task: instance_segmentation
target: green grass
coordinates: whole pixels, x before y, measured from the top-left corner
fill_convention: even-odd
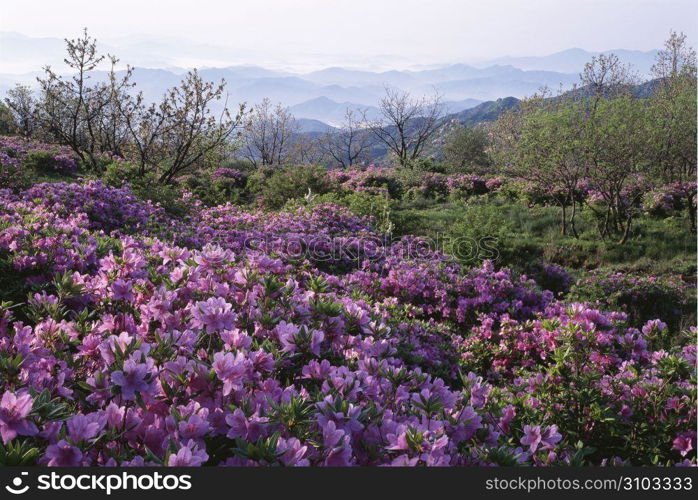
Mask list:
[[[603,240],[599,237],[591,210],[582,210],[577,217],[578,238],[562,235],[560,229],[560,210],[555,207],[528,207],[520,204],[498,200],[486,200],[468,205],[459,203],[413,202],[393,205],[391,213],[396,235],[413,234],[434,239],[462,237],[476,238],[490,236],[497,238],[500,251],[500,264],[524,270],[531,261],[541,259],[573,269],[586,270],[602,268],[670,274],[680,274],[689,279],[696,273],[696,236],[690,231],[686,216],[660,219],[643,216],[634,219],[631,237],[624,245],[612,240]]]

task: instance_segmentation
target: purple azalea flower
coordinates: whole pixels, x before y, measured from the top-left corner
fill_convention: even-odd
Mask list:
[[[535,453],[542,440],[541,426],[537,425],[536,426],[524,425],[524,435],[519,442],[524,445],[528,445],[531,453]]]
[[[201,438],[209,431],[210,425],[206,419],[197,414],[193,414],[187,421],[180,422],[178,426],[179,434],[181,439],[190,439]]]
[[[45,459],[48,466],[69,467],[76,467],[81,465],[83,455],[80,449],[73,446],[65,440],[62,440],[55,444],[48,447],[43,458]]]
[[[673,449],[679,452],[682,457],[686,457],[691,451],[695,449],[696,435],[696,431],[686,431],[680,433],[673,441]]]
[[[35,424],[26,418],[32,410],[33,399],[28,393],[17,395],[9,391],[5,391],[0,402],[0,435],[5,445],[18,435],[32,436],[36,435],[39,431]]]
[[[111,284],[112,292],[112,296],[114,300],[118,300],[131,301],[133,298],[133,294],[131,288],[131,283],[127,282],[122,279],[119,279]]]
[[[179,449],[176,454],[171,454],[168,459],[167,465],[175,467],[196,467],[200,466],[207,461],[209,457],[205,451],[197,448],[193,441],[191,439],[187,445]]]
[[[136,400],[136,392],[141,393],[148,392],[150,385],[148,381],[149,369],[147,363],[138,363],[130,358],[124,362],[123,370],[116,371],[111,374],[111,379],[113,383],[121,387],[121,393],[124,399],[129,400]]]
[[[233,329],[236,316],[232,311],[232,305],[220,297],[214,297],[201,302],[197,302],[191,310],[192,318],[192,324],[194,327],[205,328],[210,333]]]
[[[96,437],[101,430],[106,424],[106,417],[98,413],[92,413],[88,415],[78,414],[68,419],[66,423],[69,436],[73,442],[85,441]]]
[[[526,425],[524,427],[524,435],[521,439],[521,443],[529,446],[530,453],[535,453],[538,448],[546,450],[552,450],[555,444],[559,442],[562,438],[561,434],[559,434],[556,425],[546,426],[545,430],[538,425],[534,426]]]
[[[249,363],[246,359],[243,353],[239,352],[237,354],[218,352],[214,354],[213,368],[219,379],[223,381],[223,395],[226,396],[234,390],[240,390],[246,378]]]

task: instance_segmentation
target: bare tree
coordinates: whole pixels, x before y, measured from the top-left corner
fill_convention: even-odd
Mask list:
[[[671,31],[669,37],[665,42],[664,48],[657,53],[656,61],[652,68],[652,72],[655,77],[661,79],[663,83],[670,83],[684,76],[695,79],[696,77],[696,51],[686,43],[686,34]]]
[[[28,137],[33,135],[37,129],[36,118],[36,108],[37,104],[36,99],[30,87],[26,85],[17,84],[16,86],[8,91],[5,101],[7,105],[13,114],[19,133],[24,136]]]
[[[367,153],[374,142],[372,132],[364,126],[362,119],[359,118],[354,110],[347,108],[342,125],[339,130],[335,129],[326,132],[320,141],[320,147],[330,158],[343,168],[358,164],[366,160]]]
[[[288,156],[290,162],[300,165],[324,165],[327,159],[327,155],[322,146],[322,139],[306,134],[297,133],[293,138],[290,152]]]
[[[274,107],[269,99],[265,98],[259,105],[253,108],[244,124],[243,136],[244,148],[244,156],[256,166],[261,165],[280,165],[287,162],[292,150],[293,140],[299,130],[298,124],[288,108],[283,108],[280,103]]]
[[[231,114],[227,106],[227,97],[219,115],[214,115],[211,109],[212,104],[224,98],[225,81],[216,84],[204,81],[196,70],[191,70],[179,85],[168,90],[160,103],[147,105],[142,94],[132,98],[119,100],[119,110],[125,120],[131,139],[132,154],[137,160],[141,173],[156,172],[161,183],[169,183],[186,170],[202,162],[207,154],[228,146],[232,136],[240,130],[245,110],[244,104],[240,105],[236,115]]]
[[[135,85],[131,80],[133,71],[128,65],[122,78],[118,78],[115,70],[115,66],[118,60],[112,57],[111,61],[112,65],[108,81],[108,87],[109,97],[96,121],[97,135],[99,142],[98,147],[100,151],[104,151],[124,157],[126,147],[131,138],[125,117],[121,112],[121,103],[128,100],[131,92]]]
[[[420,157],[425,147],[438,129],[440,120],[443,114],[443,108],[440,95],[436,93],[431,97],[414,98],[407,92],[386,87],[385,94],[379,105],[380,118],[372,122],[365,120],[367,126],[377,140],[386,146],[390,152],[394,154],[400,166],[407,166],[413,161]]]
[[[38,103],[36,116],[42,129],[59,141],[71,147],[84,163],[95,169],[98,165],[97,156],[102,150],[102,138],[100,134],[104,131],[104,111],[113,101],[114,83],[91,83],[91,73],[108,58],[98,54],[96,40],[88,35],[85,29],[81,38],[66,40],[67,56],[65,62],[75,73],[70,78],[64,79],[49,67],[45,67],[45,78],[37,78],[40,86],[41,96]],[[125,76],[118,86],[123,89],[129,85],[130,72],[126,72]],[[108,56],[112,64],[112,77],[118,59]]]
[[[616,97],[622,95],[628,95],[630,87],[638,81],[638,75],[631,70],[630,66],[623,64],[615,54],[601,54],[592,57],[590,62],[586,63],[584,69],[580,75],[581,87],[592,99],[592,114],[596,111],[599,101],[604,98]]]

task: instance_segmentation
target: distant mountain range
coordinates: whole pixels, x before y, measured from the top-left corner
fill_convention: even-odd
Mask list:
[[[380,113],[378,107],[349,102],[337,102],[326,97],[322,96],[298,104],[290,107],[292,114],[297,117],[318,120],[322,121],[334,127],[341,126],[345,119],[347,110],[353,110],[355,119],[360,119],[365,116],[369,120],[374,120],[379,118]],[[460,112],[474,107],[483,102],[476,99],[465,99],[460,101],[445,101],[443,104],[444,112],[448,114]]]
[[[623,61],[632,65],[634,69],[644,77],[648,76],[655,61],[657,50],[643,51],[620,49],[601,52],[591,52],[578,48],[573,48],[545,56],[533,57],[503,57],[480,63],[484,66],[499,65],[510,65],[527,71],[553,71],[567,73],[579,73],[586,63],[595,55],[612,53],[616,55]]]
[[[203,67],[199,73],[207,80],[216,81],[224,78],[228,84],[229,102],[247,102],[250,106],[258,103],[265,97],[289,107],[297,118],[305,120],[303,128],[318,130],[322,127],[315,120],[331,126],[340,125],[347,109],[365,112],[370,119],[377,116],[377,107],[387,87],[399,88],[418,96],[440,92],[447,113],[469,113],[473,116],[488,116],[481,104],[505,97],[522,98],[546,86],[554,90],[566,90],[578,81],[578,74],[595,53],[576,48],[557,53],[540,57],[505,57],[475,64],[458,63],[425,68],[378,71],[340,67],[330,67],[315,71],[285,71],[247,64],[239,64],[222,67]],[[172,64],[175,59],[167,59],[166,54],[194,60],[205,55],[214,60],[231,60],[233,55],[220,48],[185,43],[175,46],[171,40],[144,40],[140,46],[132,39],[111,45],[100,45],[103,51],[119,55],[125,63],[135,64],[134,79],[148,100],[158,100],[166,89],[178,83],[186,69]],[[0,98],[16,83],[34,83],[42,65],[51,64],[59,71],[63,68],[64,42],[56,38],[34,38],[15,33],[0,32]],[[620,58],[635,65],[642,75],[648,72],[657,51],[616,50]],[[103,71],[94,78],[106,78]]]
[[[474,126],[483,123],[495,121],[502,114],[509,110],[518,108],[521,99],[510,96],[492,101],[487,101],[468,109],[448,115],[444,118],[444,122],[455,121],[463,125],[470,126]],[[655,91],[660,80],[658,79],[652,79],[631,87],[630,91],[635,97],[642,98],[650,97]],[[573,91],[584,95],[589,95],[587,87],[581,87]],[[552,99],[559,99],[570,95],[570,93],[564,93],[560,96],[552,97]]]

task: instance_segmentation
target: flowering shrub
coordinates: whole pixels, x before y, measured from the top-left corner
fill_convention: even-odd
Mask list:
[[[396,177],[396,173],[394,169],[382,168],[371,165],[365,168],[333,169],[328,171],[328,175],[330,180],[338,189],[353,192],[367,192],[371,194],[378,194],[387,195],[392,198],[397,198],[401,197],[404,188]]]
[[[549,290],[559,295],[566,294],[570,289],[574,281],[572,275],[563,267],[559,265],[542,262],[537,262],[529,267],[529,273],[539,286],[545,290]]]
[[[6,151],[0,150],[0,189],[8,189],[16,191],[20,189],[28,187],[31,183],[31,178],[21,166],[20,160],[13,156],[8,155]]]
[[[466,174],[450,175],[447,181],[449,194],[452,199],[459,200],[465,200],[472,196],[485,194],[492,190],[495,190],[501,187],[501,181],[498,179],[485,180],[475,175]]]
[[[219,168],[212,172],[212,177],[216,179],[228,179],[234,181],[240,188],[244,184],[246,177],[244,173],[239,170],[230,168]]]
[[[20,305],[4,302],[0,308],[0,434],[3,463],[57,466],[120,465],[276,465],[299,466],[396,465],[458,466],[473,465],[696,464],[695,332],[672,331],[659,318],[635,328],[623,312],[605,312],[584,304],[560,302],[534,282],[488,263],[469,271],[414,237],[390,243],[375,230],[372,223],[330,203],[283,213],[247,212],[230,205],[197,208],[189,218],[175,219],[132,197],[128,187],[112,188],[91,182],[37,187],[14,194],[3,190],[0,208],[0,261],[13,280],[27,282],[31,294]]]
[[[448,175],[432,172],[427,172],[405,169],[401,170],[371,166],[363,168],[335,169],[328,171],[328,175],[338,191],[359,192],[367,192],[373,194],[380,194],[395,199],[400,198],[404,195],[417,196],[428,199],[442,199],[449,197],[454,200],[465,200],[469,197],[498,192],[504,185],[503,179],[498,177],[488,179],[468,174],[458,174]]]
[[[696,182],[678,182],[670,184],[661,185],[645,194],[642,200],[642,204],[643,210],[652,215],[659,216],[667,216],[673,212],[688,208],[695,211],[696,207]]]
[[[4,166],[7,158],[13,158],[21,165],[26,168],[32,168],[41,171],[46,171],[65,174],[74,172],[77,168],[77,158],[73,152],[69,148],[48,144],[42,143],[32,140],[14,136],[0,136],[0,161]]]
[[[679,278],[671,277],[640,276],[627,273],[602,271],[595,271],[578,281],[572,288],[571,295],[572,299],[593,302],[604,308],[621,310],[627,313],[633,324],[638,325],[650,319],[660,317],[674,327],[679,327],[678,322],[682,316],[690,316],[695,313],[696,302],[694,288],[690,286]]]
[[[424,198],[439,199],[444,198],[448,192],[448,188],[447,179],[441,174],[428,172],[423,175],[421,182],[417,189],[417,193]]]

